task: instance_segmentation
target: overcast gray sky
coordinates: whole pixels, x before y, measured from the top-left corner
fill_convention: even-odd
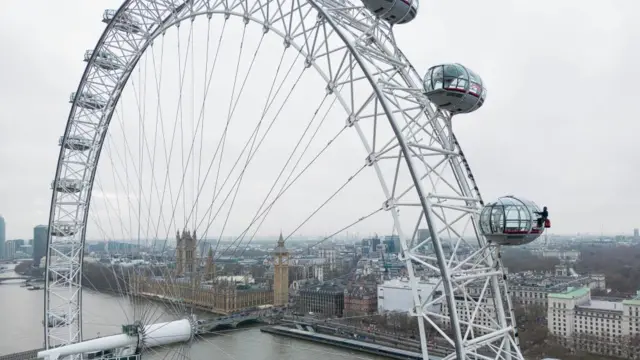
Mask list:
[[[507,194],[521,195],[549,207],[555,233],[600,232],[610,233],[629,232],[640,223],[637,208],[640,178],[636,157],[640,149],[637,99],[638,65],[640,61],[640,27],[635,19],[640,7],[638,1],[506,1],[498,2],[469,0],[451,1],[423,1],[418,18],[414,22],[396,29],[397,39],[405,53],[419,71],[424,72],[431,65],[447,62],[461,62],[482,76],[489,89],[488,101],[480,111],[456,118],[454,127],[486,201]],[[105,25],[100,22],[103,9],[117,7],[121,1],[54,1],[7,1],[0,16],[0,209],[7,222],[7,238],[30,238],[33,225],[47,222],[51,192],[49,186],[54,174],[58,150],[57,142],[64,129],[69,110],[68,95],[76,88],[85,64],[81,61],[85,49],[93,48]]]

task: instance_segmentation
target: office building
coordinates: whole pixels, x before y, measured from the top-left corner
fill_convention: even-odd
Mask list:
[[[560,340],[563,345],[573,348],[579,348],[594,353],[631,359],[640,359],[640,354],[636,340],[640,335],[640,291],[633,299],[596,299],[591,297],[590,287],[568,287],[565,291],[548,294],[548,313],[547,318],[549,332]]]
[[[34,228],[33,233],[33,245],[32,252],[33,266],[39,266],[41,259],[46,256],[47,243],[48,235],[48,227],[45,225],[39,225]]]
[[[377,301],[378,313],[393,312],[409,312],[413,310],[414,304],[411,286],[408,278],[398,278],[385,281],[384,283],[377,286],[378,297]],[[436,288],[438,282],[436,279],[418,280],[418,292],[423,300],[429,298],[438,297],[442,290],[442,285]],[[430,306],[429,311],[438,313],[442,310],[440,304]]]
[[[4,218],[0,215],[0,259],[4,259],[5,257],[5,251],[6,231],[6,226]]]

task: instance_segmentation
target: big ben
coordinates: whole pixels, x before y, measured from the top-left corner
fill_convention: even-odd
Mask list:
[[[288,297],[289,283],[288,278],[289,254],[285,246],[283,237],[281,233],[274,252],[274,306],[286,306],[288,303]]]

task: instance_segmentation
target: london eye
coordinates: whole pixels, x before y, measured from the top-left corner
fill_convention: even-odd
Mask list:
[[[205,341],[194,309],[205,290],[214,287],[211,263],[229,256],[241,256],[260,236],[281,234],[282,244],[297,236],[320,233],[319,244],[347,231],[386,231],[398,237],[411,288],[414,306],[409,314],[418,319],[422,358],[429,359],[429,337],[440,336],[452,349],[443,359],[521,359],[514,313],[500,259],[500,246],[531,242],[542,229],[535,226],[534,203],[485,204],[454,131],[453,117],[480,109],[487,96],[481,77],[461,64],[443,64],[418,72],[398,47],[393,28],[420,19],[417,0],[380,1],[292,0],[288,1],[126,0],[118,10],[106,10],[102,17],[106,28],[94,47],[83,55],[87,66],[69,100],[71,107],[66,127],[59,140],[60,150],[52,189],[46,269],[44,349],[39,358],[134,358],[175,350],[188,359],[194,342]],[[90,241],[134,243],[159,250],[152,267],[133,266],[126,273],[104,274],[115,279],[128,277],[130,289],[120,289],[123,317],[112,317],[113,332],[87,333],[82,325],[97,314],[83,313],[83,290]],[[519,233],[505,234],[504,224],[519,205]],[[426,276],[437,280],[432,294],[419,293],[418,281]],[[264,290],[264,298],[253,296],[251,306],[283,301]],[[170,299],[166,307],[151,305],[144,298]],[[178,250],[175,256],[168,255],[173,243]]]

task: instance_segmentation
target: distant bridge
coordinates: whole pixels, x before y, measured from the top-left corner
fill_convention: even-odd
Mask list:
[[[25,281],[32,280],[36,280],[38,279],[33,277],[27,276],[12,276],[10,277],[0,277],[0,283],[4,282],[2,281],[17,280],[27,280]]]
[[[270,312],[249,312],[240,314],[227,316],[204,320],[198,320],[197,332],[200,334],[210,333],[220,328],[224,328],[228,327],[235,328],[240,325],[259,322],[263,317],[270,316]]]

